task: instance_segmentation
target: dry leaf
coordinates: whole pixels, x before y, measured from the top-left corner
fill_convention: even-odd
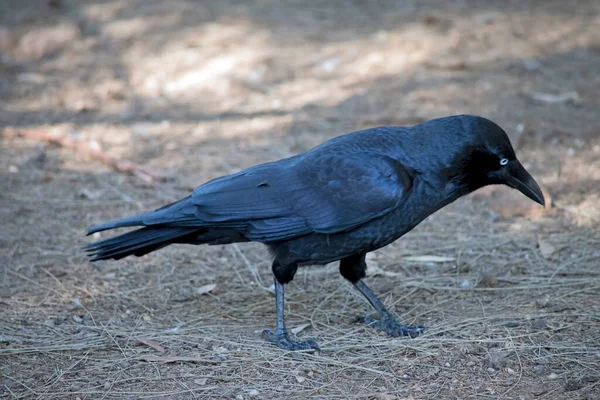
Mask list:
[[[298,383],[301,383],[305,381],[307,379],[301,376],[302,372],[299,370],[297,369],[290,372],[295,376],[295,377]]]
[[[431,262],[436,263],[453,262],[456,258],[452,257],[436,256],[430,255],[425,255],[421,256],[413,256],[403,257],[404,260],[409,261],[427,263]]]
[[[538,244],[541,255],[546,259],[547,259],[551,258],[556,251],[556,248],[553,246],[548,242],[538,237]]]
[[[481,271],[479,275],[479,281],[477,285],[479,287],[496,287],[497,285],[497,277],[495,271],[492,269],[489,270]]]
[[[580,98],[577,92],[573,91],[574,92],[568,92],[560,94],[553,94],[537,92],[530,93],[531,98],[538,101],[551,104],[558,103],[564,103],[571,102],[576,104],[580,102]]]
[[[74,298],[73,300],[72,298],[72,303],[70,307],[69,308],[71,311],[79,309],[84,309],[84,307],[79,299],[80,298]]]
[[[291,330],[292,333],[297,334],[299,333],[311,325],[312,324],[304,324],[299,326],[298,326],[292,329]]]
[[[204,285],[196,289],[196,293],[197,295],[201,295],[209,293],[215,289],[216,288],[216,284],[206,284],[208,285]]]
[[[226,354],[230,352],[231,351],[227,348],[222,346],[215,346],[214,345],[213,350],[216,354]]]
[[[473,288],[473,283],[469,280],[463,280],[460,284],[460,288],[463,289],[469,289]]]
[[[207,381],[207,378],[202,378],[200,379],[194,379],[196,380],[192,381],[198,385],[202,386],[206,385]]]
[[[135,340],[152,348],[156,350],[161,353],[166,351],[166,349],[162,346],[154,341],[144,338],[136,338]]]
[[[373,277],[380,276],[391,277],[395,277],[403,275],[401,273],[386,271],[379,267],[380,266],[368,264],[367,270],[368,276]]]

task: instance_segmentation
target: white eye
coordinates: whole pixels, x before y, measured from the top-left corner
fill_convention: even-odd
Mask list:
[[[509,160],[506,158],[504,158],[500,160],[500,165],[504,166],[508,164]]]

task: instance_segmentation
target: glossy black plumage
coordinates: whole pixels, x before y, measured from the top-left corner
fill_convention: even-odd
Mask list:
[[[543,197],[537,185],[517,160],[507,135],[498,125],[481,117],[462,115],[432,120],[412,127],[379,127],[356,132],[335,138],[305,153],[285,159],[252,167],[231,175],[215,179],[196,188],[190,196],[155,211],[95,226],[88,233],[121,227],[140,226],[144,228],[92,244],[86,247],[95,260],[118,259],[132,254],[139,256],[173,243],[206,244],[223,244],[246,241],[257,241],[267,244],[274,256],[273,271],[278,284],[290,282],[299,266],[305,264],[323,264],[341,259],[340,270],[343,276],[356,284],[364,275],[364,254],[389,244],[406,233],[432,213],[462,196],[488,184],[505,184],[515,187],[531,198],[543,204]],[[506,159],[507,165],[501,165],[501,159]]]

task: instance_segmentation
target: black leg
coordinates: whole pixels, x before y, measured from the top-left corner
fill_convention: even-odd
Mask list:
[[[282,284],[275,277],[274,281],[275,283],[276,301],[276,314],[277,318],[276,327],[276,332],[274,333],[266,328],[262,333],[266,340],[285,350],[315,350],[320,351],[318,344],[312,339],[301,342],[290,339],[285,326],[284,317],[284,285]]]
[[[340,273],[353,284],[369,302],[378,313],[381,319],[377,320],[370,317],[360,317],[355,320],[358,322],[363,322],[376,329],[384,331],[391,336],[409,336],[413,338],[424,332],[425,326],[409,326],[401,324],[397,320],[372,291],[362,280],[366,274],[366,264],[365,259],[366,253],[345,258],[340,261]]]
[[[399,323],[396,319],[376,296],[366,284],[362,280],[353,284],[364,296],[375,309],[379,313],[380,319],[376,320],[370,317],[361,317],[357,318],[357,322],[363,322],[376,329],[384,331],[389,335],[394,337],[401,336],[409,336],[412,338],[419,336],[425,330],[426,326],[410,326]]]

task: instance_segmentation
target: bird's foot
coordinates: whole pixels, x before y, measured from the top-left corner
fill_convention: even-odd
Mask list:
[[[400,324],[393,315],[387,313],[382,315],[379,321],[370,317],[357,317],[354,321],[364,323],[371,327],[385,332],[390,336],[394,337],[403,336],[409,336],[414,338],[422,334],[427,327],[422,325],[416,326],[412,326]]]
[[[306,341],[295,341],[289,338],[288,333],[276,334],[266,328],[262,333],[262,335],[267,341],[276,345],[280,348],[284,350],[290,350],[294,351],[299,350],[305,350],[320,351],[320,347],[313,339],[309,339]]]

